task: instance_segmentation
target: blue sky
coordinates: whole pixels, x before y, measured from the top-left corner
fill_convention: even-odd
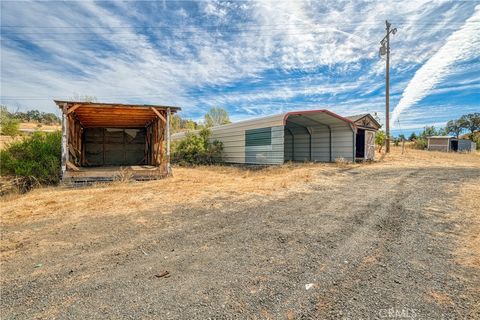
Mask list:
[[[295,1],[211,1],[60,1],[1,1],[1,102],[14,110],[39,109],[43,111],[56,112],[52,99],[67,99],[77,95],[96,96],[99,101],[176,105],[183,108],[182,116],[199,120],[212,105],[226,108],[234,121],[293,110],[328,109],[342,115],[375,112],[384,120],[384,60],[378,56],[379,42],[384,36],[385,18],[399,31],[392,37],[391,72],[391,102],[394,134],[415,132],[426,125],[443,126],[446,121],[474,111],[480,112],[480,1]]]

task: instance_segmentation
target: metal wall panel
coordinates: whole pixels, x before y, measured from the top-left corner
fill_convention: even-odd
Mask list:
[[[245,163],[252,164],[282,164],[284,161],[284,147],[283,142],[284,138],[283,134],[284,126],[277,126],[275,127],[254,129],[256,130],[254,131],[249,130],[245,131],[246,140],[245,155]],[[269,138],[265,137],[265,133],[269,133]],[[261,136],[261,140],[257,138]]]
[[[308,127],[311,131],[311,155],[310,152],[310,135],[306,128],[287,121],[287,125],[285,128],[285,161],[311,161],[326,162],[330,161],[330,147],[329,142],[330,140],[328,127],[321,125],[313,125]],[[331,158],[333,162],[337,158],[343,158],[349,161],[353,161],[354,139],[354,135],[351,127],[346,124],[342,126],[331,126],[332,134],[332,143],[331,148],[332,156]],[[294,139],[290,133],[293,133]]]
[[[459,139],[458,142],[458,151],[461,152],[469,151],[476,150],[471,148],[475,146],[476,146],[471,140],[465,139]]]
[[[354,146],[355,136],[352,130],[349,126],[336,126],[332,128],[332,160],[334,161],[339,158],[343,158],[349,161],[354,161]]]

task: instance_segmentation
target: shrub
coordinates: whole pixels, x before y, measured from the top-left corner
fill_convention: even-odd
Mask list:
[[[428,141],[426,138],[420,137],[416,139],[415,139],[411,146],[414,149],[424,150],[426,149],[428,145]]]
[[[53,133],[35,132],[32,136],[21,141],[11,143],[6,149],[0,151],[0,172],[2,176],[8,175],[21,178],[23,191],[27,190],[36,184],[57,184],[60,179],[61,140],[61,133],[58,131]]]
[[[207,129],[202,129],[198,134],[192,133],[187,133],[185,139],[173,145],[172,161],[181,164],[210,164],[222,162],[221,154],[223,149],[223,144],[216,140],[210,143],[210,139],[211,132]]]
[[[382,130],[380,130],[376,132],[375,137],[375,143],[379,148],[379,152],[381,152],[382,148],[385,144],[386,136],[385,132]]]
[[[20,120],[13,117],[11,113],[9,113],[6,107],[2,106],[0,106],[0,132],[2,135],[15,136],[19,134],[19,130]]]
[[[476,143],[476,150],[480,150],[480,132],[475,132],[471,137],[472,141]]]

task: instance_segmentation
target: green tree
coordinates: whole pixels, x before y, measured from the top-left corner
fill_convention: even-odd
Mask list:
[[[5,106],[0,106],[0,132],[2,135],[15,136],[19,134],[19,130],[20,120],[13,117],[13,116],[8,110]]]
[[[210,140],[211,131],[207,128],[205,128],[196,133],[188,132],[185,138],[173,146],[172,158],[174,162],[181,164],[210,164],[217,163],[222,161],[221,155],[223,148],[222,142],[216,140],[212,142]]]
[[[459,120],[461,124],[462,128],[463,128],[470,131],[470,137],[473,137],[475,131],[479,131],[480,129],[480,113],[470,113],[472,114],[463,115]]]
[[[231,123],[229,116],[226,110],[222,108],[218,107],[212,107],[205,115],[204,120],[206,128],[207,127],[212,127],[226,124]]]
[[[458,138],[458,137],[463,130],[464,128],[461,121],[459,120],[451,120],[447,122],[445,129],[446,133],[450,134],[450,133],[454,135],[454,136]]]
[[[171,116],[171,128],[173,133],[181,132],[185,131],[189,131],[197,129],[198,126],[196,122],[192,120],[188,119],[182,119],[179,115],[175,114]]]
[[[440,129],[438,129],[433,126],[426,126],[423,131],[420,135],[421,138],[426,138],[430,136],[442,136],[446,134],[444,129],[438,128]]]
[[[413,141],[417,139],[417,135],[413,132],[412,131],[411,135],[410,135],[408,140],[411,141]]]
[[[386,139],[386,135],[384,131],[382,130],[378,130],[375,135],[375,142],[378,147],[379,145],[379,151],[380,153],[382,149],[385,144]]]
[[[182,120],[185,122],[182,125],[184,129],[189,130],[193,130],[197,129],[198,125],[195,121],[188,119],[186,120]]]

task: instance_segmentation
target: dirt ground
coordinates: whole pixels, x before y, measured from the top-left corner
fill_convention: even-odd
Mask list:
[[[225,167],[174,168],[174,177],[159,181],[109,184],[78,189],[60,187],[39,189],[24,195],[12,195],[1,199],[1,293],[0,306],[2,319],[56,318],[61,319],[220,319],[241,318],[264,319],[366,319],[373,318],[452,319],[480,319],[480,154],[451,154],[410,150],[403,156],[395,147],[393,153],[380,161],[368,164],[314,164],[288,165],[257,170]]]

